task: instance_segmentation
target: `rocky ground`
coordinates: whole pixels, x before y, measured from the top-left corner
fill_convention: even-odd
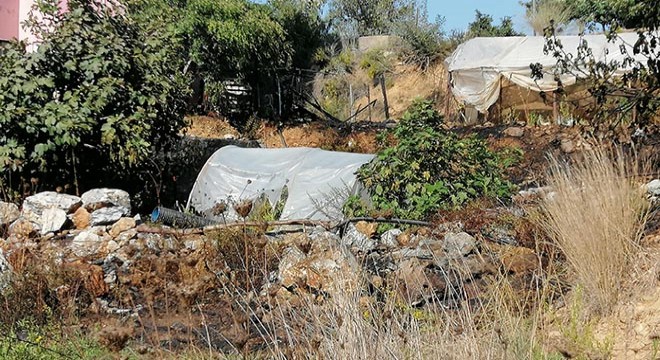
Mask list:
[[[238,227],[187,231],[146,223],[132,213],[128,193],[114,189],[93,189],[79,197],[47,191],[26,198],[21,206],[0,202],[0,281],[4,302],[0,318],[6,324],[26,316],[45,321],[55,319],[94,338],[115,352],[127,347],[136,352],[157,357],[161,351],[176,352],[193,347],[223,354],[269,353],[275,345],[314,341],[318,328],[304,330],[313,305],[331,301],[347,293],[357,294],[356,304],[372,313],[390,302],[420,318],[431,312],[476,308],[487,302],[494,286],[505,276],[514,296],[523,298],[534,292],[548,265],[558,256],[527,216],[538,198],[552,193],[550,189],[532,189],[520,192],[508,207],[482,203],[460,213],[441,214],[432,227],[391,228],[379,235],[378,223],[356,222],[341,229],[309,228],[287,229]],[[650,354],[660,334],[656,291],[622,305],[620,313],[638,319],[634,325],[620,326],[617,336],[633,331],[637,349],[621,348],[622,355]],[[645,185],[652,200],[660,196],[660,179]],[[649,246],[660,243],[657,228],[650,229],[645,239]],[[548,282],[556,292],[562,292],[562,281]],[[562,340],[552,340],[561,353]],[[609,323],[620,320],[615,314]]]

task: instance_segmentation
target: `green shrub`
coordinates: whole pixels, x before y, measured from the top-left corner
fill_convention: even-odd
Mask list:
[[[418,219],[427,218],[438,210],[458,208],[471,200],[483,197],[500,197],[507,196],[514,186],[502,177],[506,158],[488,149],[486,142],[474,136],[459,138],[456,134],[442,130],[442,119],[430,101],[415,101],[392,131],[383,135],[380,140],[389,140],[392,145],[379,152],[374,160],[360,168],[358,176],[370,194],[371,205],[367,206],[365,202],[354,197],[347,202],[345,209],[349,216],[372,213],[403,218]],[[511,158],[507,156],[506,165],[510,165]]]
[[[372,49],[363,54],[360,60],[360,68],[366,71],[369,78],[373,80],[378,78],[391,69],[392,65],[388,58],[385,55],[383,49]]]
[[[67,181],[76,176],[76,164],[92,167],[108,166],[110,174],[142,164],[177,136],[184,123],[183,115],[186,107],[186,83],[181,76],[177,42],[161,33],[144,31],[128,14],[117,14],[98,1],[70,0],[68,4],[70,11],[63,13],[58,10],[57,1],[48,0],[38,3],[51,25],[50,29],[40,31],[33,27],[42,40],[34,52],[26,52],[22,43],[10,43],[0,53],[0,107],[6,111],[0,111],[0,172],[5,177],[10,171],[27,175],[49,172],[60,181]],[[96,172],[95,178],[103,178]]]

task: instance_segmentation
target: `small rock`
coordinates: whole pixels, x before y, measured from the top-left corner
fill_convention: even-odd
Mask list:
[[[503,226],[494,225],[482,230],[482,234],[488,237],[493,241],[500,244],[513,245],[517,245],[517,241],[515,237],[516,232]]]
[[[40,219],[44,211],[49,208],[55,208],[63,210],[67,214],[74,212],[81,204],[81,199],[75,196],[71,195],[53,192],[43,192],[27,197],[24,201],[21,215],[26,218],[26,219],[38,224],[40,223]]]
[[[136,237],[137,235],[137,229],[133,228],[119,234],[119,235],[115,237],[115,240],[122,244]]]
[[[392,248],[393,247],[397,247],[398,245],[397,237],[401,235],[402,231],[399,229],[392,229],[387,231],[381,235],[381,242],[384,246]]]
[[[20,210],[19,212],[18,206],[12,203],[2,202],[0,200],[0,226],[8,225],[17,220],[20,215]]]
[[[83,207],[78,208],[73,214],[69,216],[73,223],[76,229],[82,230],[88,228],[90,225],[90,215],[88,211]]]
[[[125,215],[129,215],[131,210],[130,197],[126,191],[118,189],[99,188],[97,189],[93,189],[86,192],[81,196],[82,204],[87,210],[92,212],[95,210],[106,207],[120,207],[126,209]]]
[[[575,145],[573,141],[569,139],[563,139],[560,144],[560,148],[564,153],[569,154],[575,151]]]
[[[123,217],[116,221],[112,226],[109,232],[110,236],[115,238],[121,233],[133,228],[135,228],[136,224],[136,219],[127,217]]]
[[[12,269],[11,265],[5,257],[1,249],[0,250],[0,292],[7,286],[8,286],[11,280]]]
[[[73,251],[76,256],[83,257],[90,256],[96,254],[101,246],[103,242],[103,238],[95,233],[93,230],[87,230],[82,232],[75,236],[70,245],[71,250]]]
[[[364,252],[368,252],[372,250],[376,247],[376,242],[365,235],[357,229],[355,225],[349,223],[347,227],[345,233],[341,240],[341,244],[348,247],[355,248],[359,251]]]
[[[398,291],[399,296],[404,300],[415,306],[422,304],[427,300],[433,298],[438,293],[443,293],[447,287],[446,279],[441,275],[435,272],[427,271],[427,265],[417,259],[409,259],[399,264],[399,268],[393,275],[395,279],[395,285]]]
[[[92,226],[113,224],[123,217],[123,216],[128,214],[126,208],[113,206],[114,207],[104,207],[93,211],[90,216],[90,225]]]
[[[476,248],[476,242],[475,238],[468,234],[464,232],[458,233],[449,233],[445,234],[443,246],[445,251],[450,258],[455,258],[467,255],[471,252]]]
[[[647,192],[650,196],[660,196],[660,179],[654,179],[645,185],[645,188]]]
[[[41,234],[43,235],[54,232],[57,232],[63,228],[65,224],[68,219],[65,211],[57,208],[49,208],[44,210],[41,216]]]
[[[100,248],[100,252],[105,253],[112,253],[119,249],[121,247],[120,246],[116,241],[112,240],[111,240],[107,242]]]
[[[405,233],[400,234],[396,239],[399,245],[404,246],[405,246],[409,245],[412,239],[412,236],[407,232],[403,232]]]
[[[514,273],[523,273],[531,271],[539,267],[539,263],[538,258],[534,251],[531,249],[523,247],[507,247],[500,256],[502,263],[507,271]]]
[[[111,286],[117,282],[117,277],[116,270],[114,269],[112,269],[106,272],[104,270],[104,282],[110,286]]]
[[[368,238],[371,238],[376,233],[378,226],[378,224],[374,222],[358,221],[360,222],[355,223],[355,227],[360,233],[364,235]]]
[[[489,260],[476,254],[472,254],[465,257],[458,258],[451,261],[451,265],[462,278],[466,279],[478,277],[484,274],[492,274],[496,272],[495,268]]]
[[[282,257],[279,264],[279,269],[278,278],[282,285],[288,288],[295,284],[299,278],[299,274],[293,272],[294,267],[299,263],[306,258],[305,254],[295,246],[287,247],[283,252]]]
[[[184,247],[189,250],[194,251],[201,249],[204,247],[204,240],[200,238],[196,238],[192,239],[189,239],[184,241]]]
[[[416,258],[420,259],[429,260],[433,259],[433,252],[429,249],[417,247],[418,248],[403,248],[399,250],[393,251],[391,254],[394,259],[399,259],[403,260],[412,258]]]
[[[521,127],[510,127],[504,130],[504,134],[511,137],[517,137],[515,138],[522,137],[524,134],[524,129]]]
[[[20,238],[29,238],[33,236],[38,230],[38,225],[22,217],[20,217],[16,220],[9,226],[8,231],[9,234]]]

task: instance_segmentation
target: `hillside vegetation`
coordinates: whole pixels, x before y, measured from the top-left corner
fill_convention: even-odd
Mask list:
[[[511,18],[495,19],[479,10],[464,32],[446,32],[441,18],[429,21],[425,1],[347,0],[187,0],[68,1],[66,10],[55,0],[43,0],[26,25],[40,37],[37,45],[14,40],[0,45],[0,239],[0,359],[218,359],[660,359],[660,212],[658,8],[652,0],[542,0],[521,2],[531,23],[547,37],[545,47],[558,61],[557,77],[583,72],[582,90],[594,99],[589,109],[554,109],[574,121],[567,125],[546,120],[550,114],[533,111],[491,111],[466,125],[465,107],[452,99],[443,60],[460,43],[473,37],[516,36]],[[263,197],[215,200],[213,223],[185,205],[192,184],[211,153],[228,144],[249,147],[309,147],[374,154],[374,158],[356,171],[360,189],[334,189],[314,208],[321,214],[330,202],[344,213],[324,220],[281,219],[291,190],[285,185],[275,204]],[[622,77],[615,76],[620,64],[596,62],[586,42],[575,56],[566,55],[557,35],[573,27],[604,30],[611,39],[623,28],[636,28],[638,40],[624,62],[630,70]],[[365,35],[386,41],[378,47],[360,46]],[[544,68],[530,63],[535,76],[544,76]],[[234,210],[239,221],[229,223],[226,211]],[[567,89],[560,85],[552,96],[561,97]]]

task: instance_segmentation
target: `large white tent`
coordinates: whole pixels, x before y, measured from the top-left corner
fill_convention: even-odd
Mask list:
[[[285,186],[287,195],[280,219],[338,220],[342,218],[341,207],[350,195],[358,193],[359,189],[356,172],[360,166],[372,160],[375,155],[327,151],[313,148],[283,148],[279,149],[245,148],[227,146],[218,150],[209,158],[199,174],[190,194],[188,206],[210,218],[233,221],[240,219],[231,206],[246,199],[255,202],[261,198],[267,198],[271,205],[275,206],[280,200]],[[220,203],[227,204],[227,210],[222,216],[213,213],[214,207]]]
[[[558,86],[554,73],[557,62],[552,53],[544,54],[545,37],[540,36],[528,36],[524,37],[481,37],[472,39],[460,45],[445,62],[451,77],[451,88],[455,98],[466,105],[471,106],[484,113],[497,102],[501,92],[503,82],[507,81],[523,88],[538,92],[547,92],[556,90]],[[632,54],[632,48],[638,39],[637,33],[621,33],[618,38],[609,43],[605,35],[565,36],[557,36],[563,46],[565,52],[575,56],[581,43],[586,41],[593,54],[596,61],[622,61],[625,56],[621,52],[622,47]],[[530,64],[539,63],[544,66],[544,78],[537,80],[532,79]],[[560,79],[564,86],[576,84],[576,77],[569,75],[562,75]],[[621,75],[627,71],[620,67],[616,74]],[[643,60],[642,55],[637,55],[638,60]]]

